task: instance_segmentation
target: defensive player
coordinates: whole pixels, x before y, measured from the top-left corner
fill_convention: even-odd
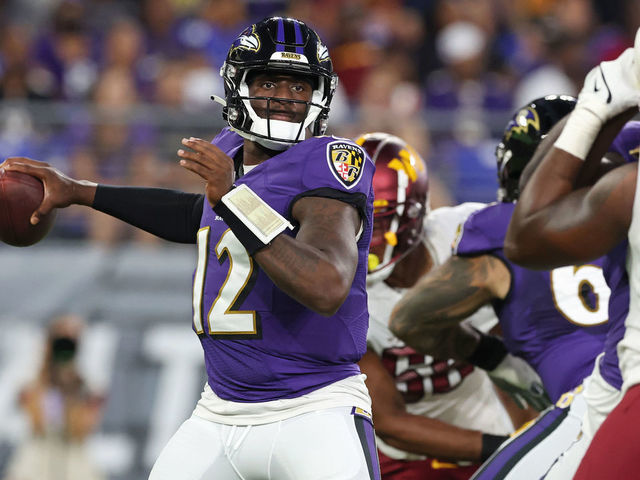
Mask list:
[[[640,29],[636,35],[635,48],[626,50],[614,61],[601,63],[587,75],[575,110],[569,118],[560,135],[533,175],[515,212],[507,236],[506,253],[515,261],[533,268],[540,268],[587,260],[611,251],[627,239],[629,243],[627,266],[630,285],[630,310],[625,322],[624,336],[617,347],[623,380],[623,399],[608,416],[596,433],[574,478],[579,479],[598,479],[605,478],[628,479],[637,477],[636,467],[640,449],[636,438],[640,411],[640,362],[638,308],[640,281],[640,272],[637,259],[640,247],[638,193],[637,162],[628,163],[609,172],[598,178],[597,172],[601,157],[622,125],[637,112],[640,95]]]
[[[557,401],[563,393],[579,386],[591,372],[595,357],[602,351],[607,328],[609,291],[602,274],[602,262],[544,272],[527,270],[509,262],[502,252],[504,237],[514,205],[519,195],[518,180],[540,141],[553,125],[574,108],[575,98],[560,96],[550,96],[533,101],[518,112],[507,126],[502,142],[497,149],[500,201],[472,214],[464,225],[455,247],[455,256],[423,278],[401,301],[392,315],[392,329],[403,339],[420,351],[438,351],[450,345],[440,340],[434,346],[432,338],[440,338],[437,333],[448,325],[457,324],[459,320],[484,304],[491,303],[499,317],[504,340],[504,346],[493,337],[468,332],[473,341],[455,338],[452,348],[476,364],[494,366],[500,361],[496,354],[506,349],[524,359],[538,372],[552,400]],[[506,443],[473,478],[539,478],[571,443],[579,432],[585,406],[582,397],[570,394],[562,400],[564,408],[554,409],[524,433]],[[552,448],[540,447],[531,451],[532,445],[539,445],[542,439],[553,444]]]
[[[197,244],[198,260],[193,279],[193,327],[203,345],[208,381],[193,414],[173,436],[154,465],[151,480],[242,479],[372,479],[380,476],[370,412],[370,399],[357,362],[365,352],[368,319],[366,293],[367,256],[371,234],[374,165],[363,150],[351,140],[322,136],[337,80],[327,50],[316,33],[304,23],[291,18],[271,17],[249,27],[233,42],[221,71],[225,84],[224,117],[230,124],[213,143],[193,138],[183,140],[184,147],[177,151],[181,165],[206,180],[204,196],[159,189],[111,187],[69,178],[40,162],[11,158],[3,166],[42,178],[46,193],[33,222],[53,208],[75,204],[88,205],[169,240]]]
[[[370,321],[367,352],[359,362],[372,398],[381,469],[383,479],[466,479],[507,437],[513,430],[512,423],[499,399],[487,374],[467,363],[419,354],[389,332],[388,323],[391,310],[403,293],[431,268],[440,264],[448,257],[457,226],[473,211],[485,205],[478,203],[468,203],[453,207],[443,207],[429,213],[427,166],[420,155],[400,138],[384,133],[372,133],[361,136],[356,142],[365,149],[376,165],[374,177],[374,222],[370,253],[370,271],[367,281]],[[497,323],[495,315],[486,308],[469,319],[479,328],[487,330]],[[532,417],[518,416],[518,425]],[[526,412],[512,404],[518,414]]]

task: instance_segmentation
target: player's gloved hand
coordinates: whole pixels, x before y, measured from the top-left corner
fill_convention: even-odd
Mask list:
[[[562,132],[554,144],[555,147],[565,151],[579,159],[586,159],[595,139],[605,122],[629,109],[637,109],[640,102],[640,29],[636,32],[635,46],[626,50],[615,60],[601,63],[587,74],[583,87],[579,95],[577,104],[570,116]]]
[[[538,411],[542,411],[551,405],[551,401],[543,386],[542,382],[539,376],[527,362],[520,358],[508,353],[501,362],[493,369],[487,371],[488,375],[497,386],[510,395],[521,408],[526,408],[530,406]]]
[[[583,87],[578,97],[577,107],[585,108],[598,117],[604,123],[613,117],[632,107],[637,106],[640,101],[640,28],[636,36],[635,48],[628,48],[616,60],[602,62],[590,71],[585,78]]]

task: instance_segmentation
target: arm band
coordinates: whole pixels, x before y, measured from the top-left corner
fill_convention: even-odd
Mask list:
[[[484,370],[490,371],[496,368],[506,356],[508,352],[503,342],[497,337],[478,332],[481,334],[480,341],[474,352],[466,360],[470,363]]]
[[[117,218],[166,240],[181,243],[196,243],[196,240],[204,205],[204,195],[187,193],[168,189],[137,187],[126,187],[98,185],[92,208]]]
[[[482,434],[482,446],[480,462],[484,462],[510,437],[503,435],[494,435],[484,433],[486,434]]]
[[[225,222],[246,249],[250,255],[267,246],[277,236],[287,228],[293,229],[292,225],[282,216],[272,208],[254,192],[244,184],[234,188],[222,197],[213,209]]]

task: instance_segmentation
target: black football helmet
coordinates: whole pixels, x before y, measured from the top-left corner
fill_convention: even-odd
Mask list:
[[[257,142],[272,150],[283,150],[305,139],[306,128],[310,126],[313,136],[322,135],[326,130],[330,104],[337,85],[337,76],[334,72],[328,50],[315,31],[302,22],[291,18],[269,17],[245,29],[232,44],[220,72],[224,80],[226,101],[215,97],[211,97],[224,104],[223,117],[235,131],[244,137]],[[311,78],[313,85],[312,101],[307,102],[306,118],[300,124],[285,121],[259,117],[251,106],[251,99],[267,100],[267,112],[271,99],[264,97],[250,97],[247,76],[251,72],[268,70],[300,75]],[[300,100],[280,99],[278,100],[300,103]]]
[[[499,186],[498,193],[498,201],[505,202],[515,202],[519,196],[519,179],[524,169],[533,156],[538,145],[552,127],[567,114],[573,110],[576,104],[576,98],[565,95],[549,95],[535,100],[519,109],[506,126],[502,139],[496,148],[497,170]]]
[[[359,137],[355,142],[363,147],[375,164],[376,170],[373,178],[374,200],[374,218],[371,248],[381,245],[385,246],[382,258],[370,252],[367,283],[383,280],[390,275],[396,263],[407,255],[422,239],[424,218],[428,210],[428,174],[426,164],[419,154],[401,138],[385,133],[368,133]]]

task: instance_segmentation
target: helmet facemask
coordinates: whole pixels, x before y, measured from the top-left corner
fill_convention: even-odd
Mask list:
[[[248,79],[249,74],[260,70],[245,69],[240,75],[237,87],[231,95],[232,101],[227,103],[227,110],[228,120],[232,128],[243,137],[256,142],[271,150],[282,151],[301,141],[305,140],[307,129],[313,124],[312,135],[321,135],[326,128],[326,120],[329,110],[327,103],[329,99],[324,93],[324,82],[317,78],[315,82],[318,86],[313,89],[310,101],[283,98],[259,96],[250,96]],[[282,120],[271,119],[269,113],[275,102],[280,103],[290,103],[305,104],[306,108],[303,121],[295,123]],[[253,100],[262,100],[267,102],[265,118],[260,117],[251,104]],[[316,125],[318,118],[322,112],[324,120],[324,128]],[[284,70],[285,75],[291,72]],[[269,71],[277,72],[277,70],[269,69]]]

